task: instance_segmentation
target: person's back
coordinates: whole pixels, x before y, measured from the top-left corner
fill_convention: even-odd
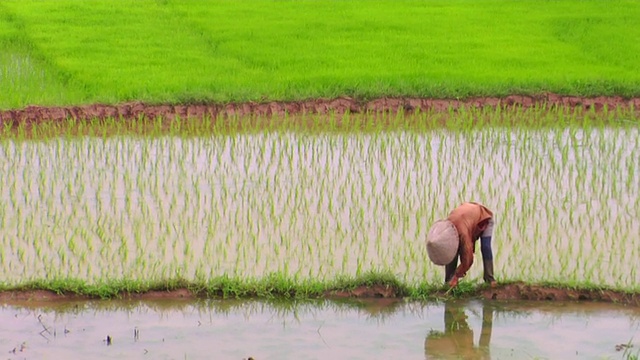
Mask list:
[[[448,219],[456,226],[458,233],[462,236],[466,235],[473,241],[477,240],[486,226],[483,226],[493,217],[493,213],[486,207],[480,204],[471,202],[468,202],[461,205],[455,209],[449,214]]]

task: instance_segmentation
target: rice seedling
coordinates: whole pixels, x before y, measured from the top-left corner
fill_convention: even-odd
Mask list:
[[[362,131],[361,124],[371,120],[350,114],[354,129],[312,118],[317,127],[298,131],[276,124],[268,131],[246,127],[241,131],[220,127],[194,137],[190,126],[174,125],[169,136],[141,136],[131,127],[104,138],[103,123],[87,124],[98,137],[58,136],[65,128],[35,130],[42,139],[31,139],[27,133],[13,132],[0,139],[0,167],[4,175],[0,195],[3,230],[0,263],[6,284],[21,284],[26,278],[38,280],[40,268],[50,271],[47,276],[78,276],[78,280],[100,282],[110,278],[143,281],[182,278],[191,282],[221,275],[256,280],[273,273],[300,283],[312,280],[327,283],[344,276],[355,277],[374,271],[390,272],[409,287],[441,283],[442,269],[428,262],[423,241],[430,224],[463,200],[482,201],[494,210],[498,220],[495,232],[496,272],[500,280],[547,281],[569,284],[598,284],[636,291],[638,281],[637,246],[620,241],[638,239],[639,186],[633,175],[640,166],[638,122],[616,122],[616,112],[608,118],[556,110],[524,109],[494,111],[471,108],[451,116],[444,128],[434,126],[434,113],[390,115],[386,127]],[[497,116],[533,124],[513,127]],[[479,280],[479,267],[473,267],[468,277]],[[559,117],[570,126],[554,126]],[[492,126],[474,126],[481,121]]]

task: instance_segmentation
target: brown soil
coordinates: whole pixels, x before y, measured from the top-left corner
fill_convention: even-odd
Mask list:
[[[74,294],[61,294],[47,290],[13,290],[9,291],[0,291],[0,303],[11,304],[27,303],[31,304],[73,301],[93,299],[92,297]],[[181,299],[194,299],[198,296],[184,287],[180,289],[161,291],[150,291],[142,293],[129,293],[122,296],[125,299],[153,300],[166,299],[176,300]]]
[[[610,290],[586,290],[557,288],[517,283],[505,285],[494,289],[484,289],[480,291],[481,295],[486,299],[501,300],[531,300],[554,301],[588,301],[611,302],[631,305],[636,306],[640,306],[640,294],[632,294]]]
[[[261,103],[255,102],[220,104],[184,104],[178,105],[166,104],[154,105],[136,102],[113,105],[95,104],[78,106],[56,107],[29,106],[22,109],[0,111],[0,125],[11,124],[31,124],[44,121],[60,121],[72,118],[79,120],[114,118],[127,120],[143,118],[153,118],[160,117],[169,120],[179,117],[183,119],[208,117],[213,118],[243,116],[262,116],[307,114],[387,112],[395,112],[399,111],[410,112],[420,109],[424,111],[447,111],[465,107],[501,107],[520,106],[524,108],[544,105],[548,107],[557,106],[597,110],[619,108],[640,110],[640,98],[606,97],[602,96],[589,98],[546,93],[534,96],[513,95],[504,97],[484,97],[470,98],[463,100],[411,98],[381,98],[368,101],[361,101],[347,97],[332,99],[318,99],[290,102],[269,102]]]
[[[610,290],[584,290],[552,287],[537,285],[530,285],[522,283],[513,283],[490,288],[479,288],[475,294],[470,294],[471,297],[480,297],[489,300],[522,300],[545,301],[590,301],[609,302],[640,306],[640,294],[631,294]],[[398,291],[392,287],[380,285],[376,285],[370,287],[362,286],[350,291],[341,291],[331,292],[327,294],[330,297],[335,297],[342,298],[346,297],[361,298],[397,298]],[[446,297],[445,292],[432,294],[435,297]]]
[[[500,285],[495,288],[480,288],[474,293],[467,295],[471,297],[478,297],[490,300],[500,300],[504,301],[515,300],[550,301],[579,301],[606,302],[624,304],[634,306],[640,306],[640,294],[632,294],[610,290],[586,290],[561,288],[519,283]],[[23,304],[28,303],[32,305],[69,301],[87,300],[91,297],[72,294],[59,294],[45,290],[25,290],[23,291],[8,291],[0,292],[0,304]],[[373,285],[371,286],[360,286],[350,290],[328,291],[324,294],[324,298],[335,299],[351,298],[358,299],[377,299],[381,301],[394,302],[402,298],[398,289],[387,285]],[[189,300],[199,298],[199,295],[183,288],[167,291],[151,291],[143,293],[123,294],[121,298],[126,299],[149,300],[167,299],[176,300],[182,299]],[[443,298],[447,295],[443,292],[437,292],[432,294],[434,298]]]

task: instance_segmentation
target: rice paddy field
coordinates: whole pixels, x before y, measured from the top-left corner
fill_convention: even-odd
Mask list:
[[[223,127],[216,119],[178,119],[168,128],[160,118],[126,123],[118,120],[48,123],[16,129],[6,121],[0,141],[1,283],[8,287],[37,283],[119,284],[120,288],[180,280],[198,283],[270,279],[285,288],[297,284],[312,292],[337,279],[384,273],[410,288],[441,283],[442,271],[427,261],[423,242],[428,226],[462,201],[482,201],[498,215],[495,242],[498,276],[502,281],[549,282],[573,286],[605,286],[632,291],[638,290],[638,116],[634,109],[607,109],[595,112],[544,106],[526,109],[470,108],[459,111],[315,116],[279,119],[234,118]],[[205,102],[277,101],[339,96],[409,96],[442,98],[551,92],[580,96],[609,95],[631,97],[639,94],[640,6],[634,1],[554,1],[534,3],[517,1],[408,1],[397,7],[397,2],[339,1],[66,1],[7,1],[0,4],[0,109],[18,109],[30,105],[71,105],[139,100],[155,103]],[[478,277],[476,266],[469,277]]]
[[[89,284],[135,281],[156,284],[173,278],[203,284],[222,277],[262,282],[272,279],[293,284],[331,284],[335,279],[359,277],[372,273],[387,274],[413,290],[442,283],[443,269],[429,262],[424,243],[429,226],[461,202],[474,200],[485,204],[496,212],[495,246],[497,274],[501,281],[550,282],[573,286],[603,286],[638,292],[639,183],[636,178],[640,167],[638,121],[621,112],[598,116],[540,109],[504,111],[472,109],[451,114],[425,113],[385,115],[387,119],[365,120],[372,115],[345,117],[340,126],[320,118],[315,128],[289,130],[285,123],[265,129],[265,121],[236,120],[248,131],[202,123],[203,136],[180,136],[179,130],[160,136],[119,135],[83,137],[45,134],[66,128],[42,125],[38,141],[8,130],[0,146],[2,179],[0,225],[3,229],[0,263],[5,285],[76,280]],[[525,123],[538,123],[538,127],[498,125],[502,116]],[[434,126],[443,115],[449,117],[447,127]],[[475,266],[468,278],[478,278],[481,267]],[[473,121],[485,121],[486,126],[473,125]],[[561,118],[565,125],[552,125]]]
[[[10,358],[80,356],[95,358],[250,358],[488,358],[637,358],[638,296],[640,292],[640,111],[640,3],[633,1],[528,1],[466,0],[350,1],[92,0],[1,1],[0,7],[0,288],[0,348]],[[444,269],[429,262],[424,241],[430,226],[464,201],[482,202],[496,214],[493,244],[498,289],[483,287],[480,250],[470,271],[453,292],[445,292]],[[214,105],[231,111],[188,117],[154,111],[153,115],[76,117],[78,107],[121,106],[171,108]],[[355,105],[378,99],[439,99],[457,106],[400,106],[357,111],[326,107],[336,97]],[[506,301],[496,295],[531,286],[536,299],[557,299],[550,293],[557,290],[576,299],[627,299],[624,303]],[[299,110],[251,113],[234,110],[275,103]],[[335,300],[335,296],[353,295],[364,286],[385,299]],[[510,94],[555,101],[499,102]],[[470,299],[485,290],[494,291],[493,300]],[[329,99],[311,111],[300,110],[317,99]]]

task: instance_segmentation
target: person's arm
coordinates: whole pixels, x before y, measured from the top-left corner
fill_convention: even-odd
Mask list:
[[[461,234],[460,253],[460,264],[457,268],[455,274],[453,278],[450,282],[450,287],[454,287],[458,284],[458,279],[464,277],[471,266],[473,262],[473,242],[471,238],[466,234]]]

